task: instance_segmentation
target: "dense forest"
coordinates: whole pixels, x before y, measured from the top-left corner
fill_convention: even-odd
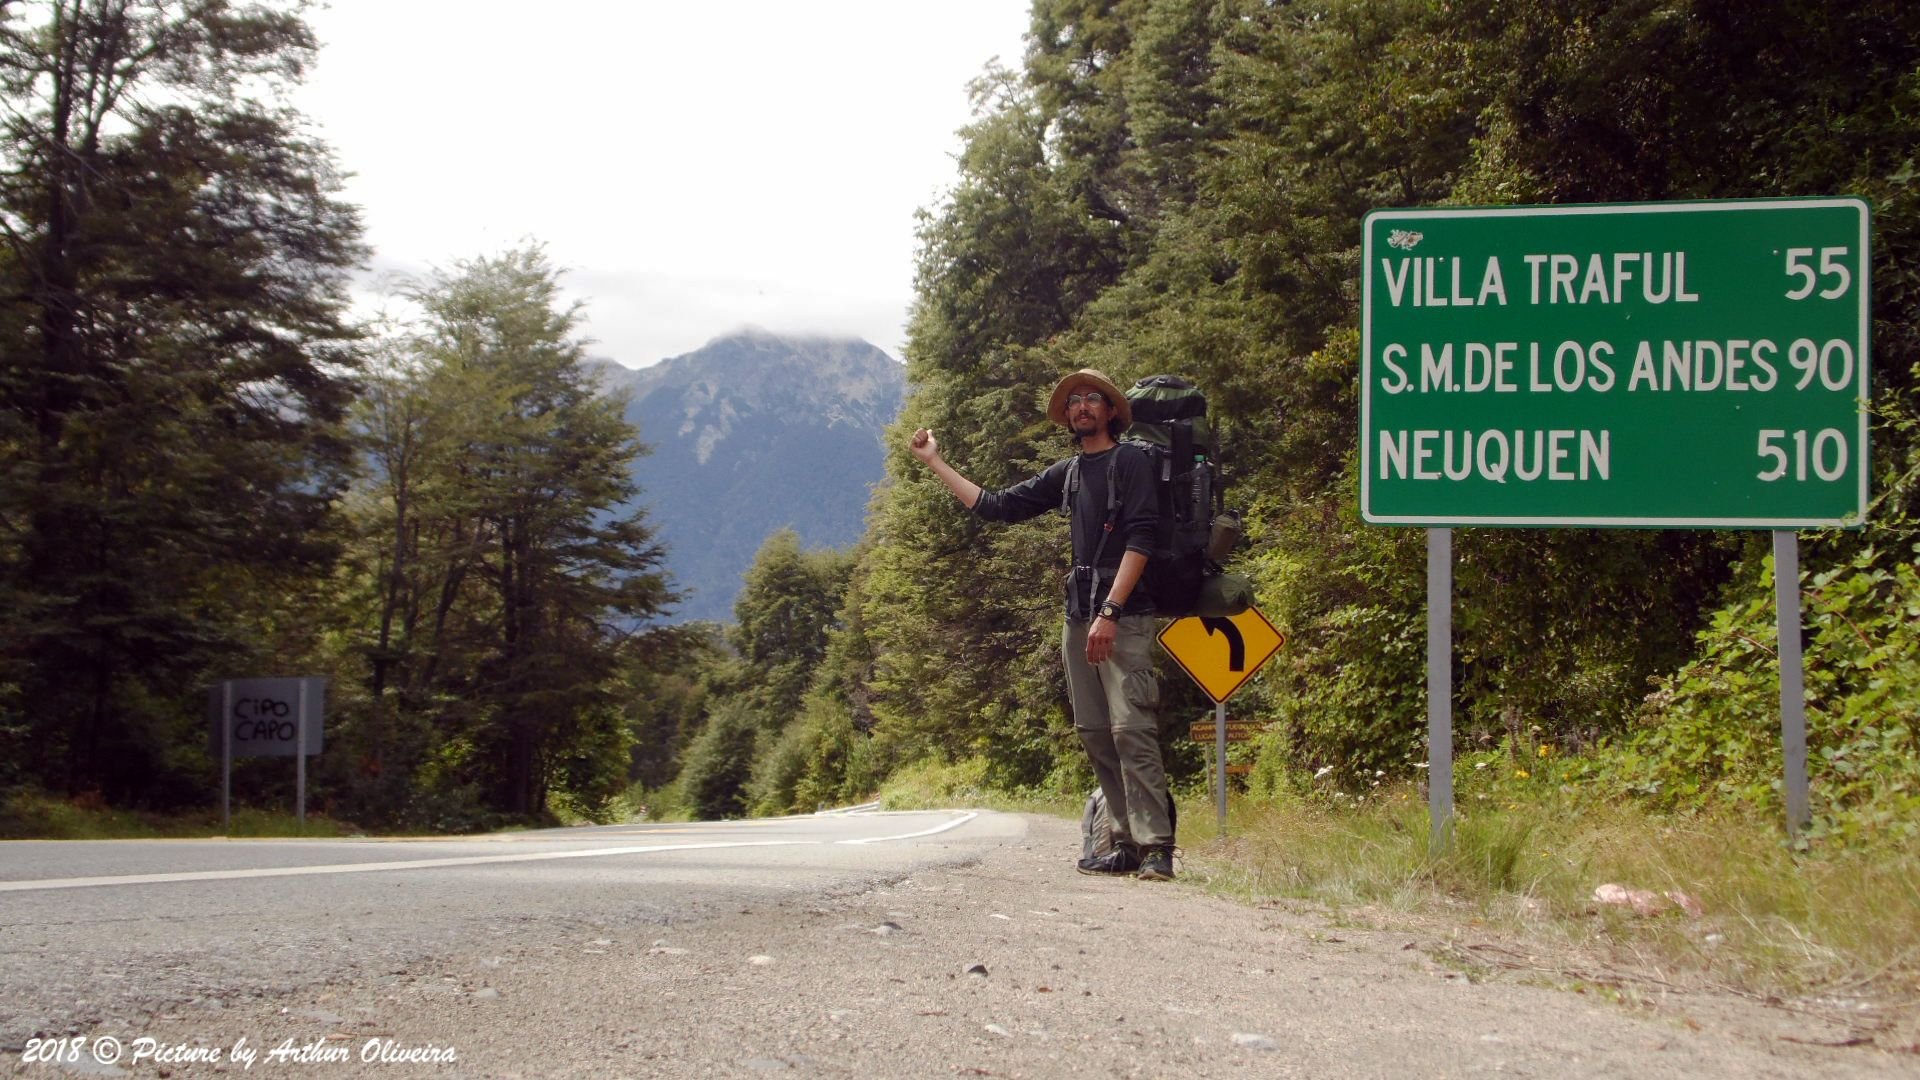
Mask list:
[[[955,466],[990,487],[1014,482],[1067,451],[1042,414],[1046,391],[1061,373],[1089,364],[1126,379],[1172,370],[1208,388],[1223,435],[1233,501],[1246,508],[1260,608],[1290,635],[1283,653],[1233,708],[1268,731],[1249,751],[1255,794],[1283,798],[1415,780],[1425,759],[1425,542],[1420,530],[1364,527],[1357,512],[1359,253],[1362,215],[1376,207],[1542,204],[1848,194],[1873,206],[1873,507],[1867,529],[1802,535],[1817,830],[1848,835],[1913,830],[1920,801],[1920,577],[1916,577],[1916,303],[1920,301],[1915,159],[1920,150],[1920,10],[1910,5],[1549,0],[1233,2],[1037,0],[1024,70],[987,74],[951,198],[926,214],[909,364],[915,391],[899,427],[934,427]],[[1557,761],[1532,779],[1685,808],[1726,801],[1778,812],[1780,775],[1769,560],[1764,532],[1475,529],[1456,535],[1455,672],[1458,748]],[[892,485],[881,493],[805,720],[820,726],[805,783],[849,798],[898,765],[930,757],[971,763],[1000,790],[1084,790],[1053,648],[1065,535],[1059,522],[983,529],[896,446]],[[1181,729],[1205,708],[1176,671],[1167,726]],[[1176,760],[1193,782],[1192,745],[1175,739]]]
[[[1005,793],[1073,794],[1092,784],[1069,724],[1057,648],[1064,523],[983,528],[909,457],[904,432],[933,426],[953,464],[989,487],[1018,481],[1067,451],[1042,409],[1055,378],[1087,365],[1124,379],[1175,371],[1207,388],[1251,542],[1237,562],[1289,644],[1233,708],[1266,732],[1243,748],[1255,797],[1313,797],[1414,780],[1425,757],[1423,534],[1361,524],[1357,501],[1360,234],[1369,209],[1823,195],[1863,196],[1873,208],[1873,508],[1865,529],[1802,534],[1816,831],[1841,841],[1920,829],[1920,408],[1920,7],[1888,0],[1843,4],[1715,0],[1035,0],[1025,63],[982,75],[952,190],[922,215],[906,404],[862,542],[847,552],[804,551],[790,531],[767,538],[728,625],[662,626],[674,596],[650,522],[635,513],[628,464],[645,446],[582,366],[577,318],[538,246],[465,260],[406,287],[407,319],[359,326],[347,314],[347,276],[367,255],[331,157],[273,92],[299,79],[316,46],[292,5],[148,0],[0,1],[0,789],[165,808],[205,805],[219,766],[206,752],[205,688],[220,677],[267,672],[329,677],[328,740],[313,785],[328,812],[370,826],[454,828],[655,808],[718,818],[862,799],[909,767],[949,766]],[[1776,812],[1780,797],[1769,557],[1764,532],[1462,529],[1456,536],[1455,674],[1460,749],[1555,762],[1535,780],[1682,810],[1723,803]],[[235,778],[242,799],[283,800],[288,769],[252,761]],[[1183,728],[1205,701],[1170,670],[1167,724]],[[1201,784],[1199,749],[1171,740],[1177,787]]]

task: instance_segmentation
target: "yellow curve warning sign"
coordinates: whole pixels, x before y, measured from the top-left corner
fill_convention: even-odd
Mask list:
[[[1174,620],[1163,629],[1157,638],[1169,654],[1217,704],[1226,701],[1280,649],[1286,638],[1254,607],[1240,614],[1229,617],[1191,617]]]

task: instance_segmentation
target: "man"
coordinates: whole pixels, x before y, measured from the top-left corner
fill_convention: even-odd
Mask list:
[[[1173,832],[1158,730],[1159,685],[1152,669],[1154,634],[1152,601],[1139,585],[1153,545],[1158,516],[1151,467],[1144,452],[1116,441],[1131,421],[1131,406],[1112,380],[1095,369],[1082,369],[1059,381],[1052,394],[1046,415],[1071,431],[1078,452],[1024,482],[998,492],[986,492],[943,460],[932,431],[919,429],[909,446],[962,504],[984,519],[1005,522],[1027,520],[1053,509],[1070,508],[1074,569],[1067,578],[1067,609],[1062,644],[1075,727],[1089,755],[1115,826],[1115,848],[1109,856],[1081,863],[1083,873],[1137,875],[1144,880],[1171,880]]]

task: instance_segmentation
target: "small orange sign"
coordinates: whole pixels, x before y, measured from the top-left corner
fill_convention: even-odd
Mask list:
[[[1265,726],[1255,721],[1239,720],[1230,720],[1226,726],[1226,741],[1247,741],[1253,739]],[[1210,720],[1192,723],[1189,728],[1189,738],[1195,741],[1212,742],[1216,740],[1217,730],[1216,725]]]

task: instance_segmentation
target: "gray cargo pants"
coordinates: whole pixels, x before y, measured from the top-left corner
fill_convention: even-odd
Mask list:
[[[1097,667],[1086,660],[1087,622],[1067,619],[1063,628],[1062,645],[1075,728],[1088,753],[1116,828],[1115,841],[1143,848],[1171,845],[1174,839],[1168,809],[1167,783],[1158,731],[1160,688],[1153,670],[1154,620],[1149,615],[1118,618],[1113,656]]]

